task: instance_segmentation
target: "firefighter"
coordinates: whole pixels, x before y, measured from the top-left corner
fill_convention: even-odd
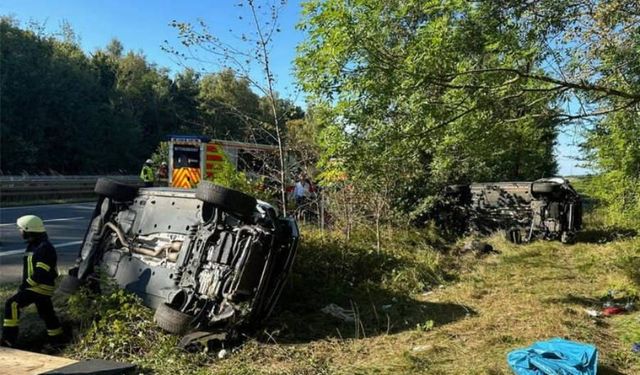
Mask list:
[[[154,183],[155,178],[153,169],[151,165],[152,165],[152,160],[148,158],[145,162],[144,166],[143,166],[140,174],[140,178],[144,181],[145,185],[145,187],[152,187]]]
[[[160,180],[166,180],[168,177],[168,165],[167,163],[163,161],[158,169],[157,174],[157,178]]]
[[[18,217],[17,224],[23,238],[27,243],[23,261],[23,273],[22,282],[17,293],[6,301],[5,306],[2,336],[0,340],[0,345],[14,347],[18,335],[19,315],[21,309],[33,303],[35,304],[39,315],[45,322],[48,336],[52,343],[61,343],[63,330],[53,308],[51,297],[54,291],[54,283],[57,276],[57,257],[55,249],[48,239],[43,222],[39,217],[32,215]]]

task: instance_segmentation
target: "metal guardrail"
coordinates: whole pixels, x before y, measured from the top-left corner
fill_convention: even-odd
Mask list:
[[[73,199],[90,198],[95,197],[94,188],[98,178],[105,177],[113,179],[128,184],[142,186],[142,182],[138,176],[113,175],[109,176],[0,176],[0,202],[14,202],[40,200]]]

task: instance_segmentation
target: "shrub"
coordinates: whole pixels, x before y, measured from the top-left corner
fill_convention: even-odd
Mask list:
[[[210,360],[205,353],[189,354],[180,350],[177,346],[179,337],[162,332],[152,321],[153,311],[142,304],[138,297],[128,292],[107,285],[101,294],[96,295],[85,289],[70,297],[66,316],[75,323],[77,329],[74,333],[74,343],[68,347],[65,354],[77,359],[100,358],[134,363],[140,366],[142,371],[172,374],[179,373],[190,374],[195,372]]]

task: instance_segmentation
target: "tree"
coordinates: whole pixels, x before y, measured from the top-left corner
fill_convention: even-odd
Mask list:
[[[260,105],[260,98],[250,90],[250,82],[246,79],[237,77],[231,69],[227,69],[220,72],[207,75],[203,78],[200,84],[200,93],[199,97],[200,109],[204,122],[203,126],[205,133],[216,138],[238,140],[246,140],[250,131],[262,116]]]
[[[61,35],[47,36],[40,30],[22,30],[17,22],[4,18],[0,22],[0,74],[2,115],[0,121],[3,142],[0,151],[0,167],[4,173],[49,173],[54,172],[70,174],[86,173],[137,172],[140,163],[150,155],[160,139],[175,128],[176,124],[171,88],[172,84],[165,70],[150,64],[143,55],[130,52],[125,54],[121,43],[114,39],[104,50],[97,50],[89,56],[83,52],[70,25],[65,23]]]
[[[386,192],[384,207],[397,208],[419,219],[433,204],[433,198],[445,184],[469,182],[475,180],[536,178],[555,173],[556,165],[552,155],[558,128],[560,110],[550,83],[512,77],[498,71],[469,74],[465,72],[497,66],[507,69],[523,69],[533,75],[543,72],[536,64],[535,54],[539,47],[538,40],[521,37],[516,20],[493,20],[496,9],[484,3],[452,1],[416,1],[394,2],[373,0],[354,3],[337,0],[306,2],[300,27],[310,35],[299,48],[297,74],[313,103],[329,109],[326,129],[339,144],[329,146],[327,159],[342,159],[354,183],[361,183],[373,193]],[[336,130],[344,135],[335,137]]]
[[[278,103],[279,99],[274,87],[276,78],[272,70],[270,50],[276,34],[280,31],[278,25],[278,18],[281,8],[285,5],[284,1],[257,4],[254,0],[246,0],[237,5],[246,11],[245,18],[239,16],[239,20],[246,20],[250,31],[236,37],[243,42],[241,45],[229,43],[210,32],[205,22],[201,21],[196,25],[184,22],[173,21],[171,25],[177,29],[182,44],[187,50],[186,54],[170,46],[165,46],[166,50],[183,58],[189,58],[205,62],[224,69],[230,69],[240,78],[250,83],[252,87],[266,98],[270,112],[269,121],[263,124],[263,129],[270,134],[278,147],[279,171],[279,183],[280,199],[283,212],[286,216],[286,185],[287,181],[286,148],[284,136],[284,124]],[[259,66],[260,74],[254,74],[253,70],[255,66]]]

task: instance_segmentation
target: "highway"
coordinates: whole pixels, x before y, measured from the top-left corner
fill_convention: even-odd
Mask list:
[[[0,207],[0,283],[19,281],[22,273],[22,256],[26,247],[25,243],[22,239],[16,225],[17,218],[23,215],[32,214],[43,218],[50,240],[58,252],[58,268],[61,274],[67,271],[74,262],[96,203],[91,203],[82,203],[13,207]]]

